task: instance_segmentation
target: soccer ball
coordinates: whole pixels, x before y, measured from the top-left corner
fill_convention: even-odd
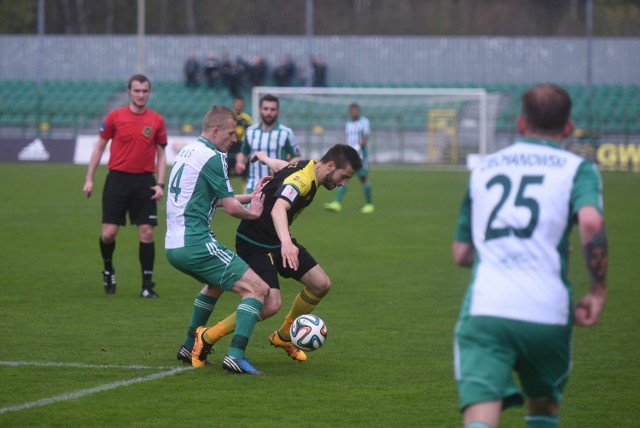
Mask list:
[[[291,341],[298,349],[309,352],[319,349],[325,341],[327,334],[327,328],[323,320],[317,316],[312,314],[308,314],[297,317],[290,328]]]

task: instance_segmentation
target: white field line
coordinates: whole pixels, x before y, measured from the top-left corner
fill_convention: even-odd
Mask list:
[[[68,393],[4,408],[0,408],[0,414],[24,410],[36,407],[44,406],[59,402],[77,399],[85,396],[126,386],[133,384],[151,381],[174,375],[187,370],[191,370],[193,367],[174,367],[169,370],[145,376],[116,382],[74,392]],[[14,362],[1,361],[0,365],[12,365],[16,366],[23,365],[28,365],[45,367],[50,366],[93,368],[120,368],[167,369],[167,367],[133,366],[126,366],[80,365],[61,363],[36,363]]]
[[[86,368],[97,369],[95,368],[118,369],[135,369],[139,370],[144,369],[159,370],[176,368],[173,366],[156,366],[134,365],[100,365],[80,363],[52,362],[39,362],[17,361],[0,361],[0,366],[22,366],[45,367],[63,367]]]

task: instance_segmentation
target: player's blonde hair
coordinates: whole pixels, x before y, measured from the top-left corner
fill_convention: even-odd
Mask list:
[[[210,111],[208,111],[203,120],[202,129],[203,134],[207,134],[211,132],[214,128],[223,128],[227,126],[226,120],[231,119],[236,123],[237,118],[236,114],[232,110],[227,107],[223,106],[213,106]]]

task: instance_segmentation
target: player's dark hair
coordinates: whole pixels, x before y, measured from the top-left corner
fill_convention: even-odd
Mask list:
[[[360,105],[356,102],[352,102],[354,103],[351,103],[349,107],[350,109],[354,108],[358,108],[356,109],[360,110]]]
[[[151,88],[151,83],[150,81],[145,75],[141,74],[135,74],[129,78],[128,85],[128,89],[131,89],[132,85],[132,82],[135,81],[142,83],[149,82],[149,88]]]
[[[558,85],[550,84],[542,84],[534,87],[526,91],[522,97],[522,114],[529,130],[536,133],[554,135],[562,133],[570,117],[572,104],[571,99],[567,91]]]
[[[271,94],[265,94],[260,100],[260,106],[262,106],[263,102],[275,102],[279,109],[279,99],[275,96]]]
[[[225,120],[230,118],[233,119],[234,123],[236,122],[237,118],[236,114],[229,108],[225,106],[213,106],[206,114],[203,120],[202,129],[203,134],[210,132],[214,128],[222,128],[226,125]]]
[[[344,169],[349,165],[356,171],[362,168],[362,161],[357,151],[351,146],[344,144],[336,144],[328,150],[320,160],[320,162],[327,164],[329,161],[333,161],[338,169]]]

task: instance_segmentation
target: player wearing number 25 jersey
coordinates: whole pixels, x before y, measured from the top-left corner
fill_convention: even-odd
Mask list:
[[[465,424],[482,427],[499,426],[500,409],[523,403],[523,394],[527,399],[529,412],[527,421],[545,421],[545,427],[557,426],[560,397],[571,366],[571,330],[574,320],[580,325],[591,325],[598,321],[606,296],[606,238],[602,214],[602,189],[600,175],[593,163],[561,148],[560,143],[573,131],[570,117],[571,101],[566,91],[556,85],[540,85],[523,94],[523,111],[517,122],[522,137],[510,146],[486,157],[482,163],[472,171],[467,192],[460,209],[453,251],[456,264],[473,268],[472,279],[461,310],[455,336],[455,373]],[[599,261],[587,265],[591,276],[591,290],[573,312],[572,288],[568,280],[569,235],[577,220],[587,261],[599,256]],[[514,370],[518,374],[524,395],[511,377]]]

